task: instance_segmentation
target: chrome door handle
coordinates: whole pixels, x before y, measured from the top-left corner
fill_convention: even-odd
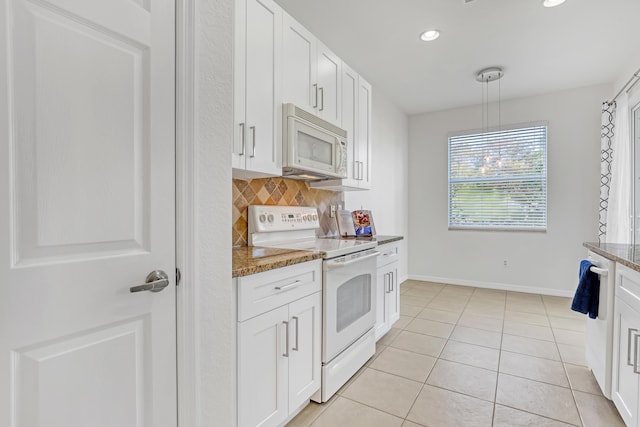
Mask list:
[[[321,108],[320,106],[319,111],[323,111],[324,109],[324,89],[325,88],[321,87],[319,89],[321,97]]]
[[[390,272],[390,292],[393,292],[395,289],[395,276],[394,272]]]
[[[627,364],[630,366],[634,366],[631,362],[631,339],[633,332],[637,332],[639,330],[632,328],[628,328],[628,335],[627,354]]]
[[[146,291],[159,292],[169,285],[169,280],[167,275],[164,271],[160,270],[155,270],[148,274],[145,281],[145,284],[136,286],[130,287],[130,292],[132,293]]]
[[[240,123],[239,125],[241,129],[241,150],[239,154],[241,156],[245,154],[245,130],[245,123]]]
[[[299,319],[297,316],[293,316],[292,319],[295,319],[296,323],[295,336],[295,345],[292,349],[292,351],[299,351],[299,346],[298,348],[299,342]]]
[[[252,130],[252,155],[251,153],[250,157],[253,158],[255,157],[256,143],[256,127],[251,125],[250,130]]]
[[[283,321],[283,322],[285,325],[285,347],[286,345],[285,353],[282,354],[282,356],[289,358],[289,322],[287,321]]]
[[[313,84],[312,87],[313,87],[315,92],[314,103],[313,108],[317,108],[318,106],[318,86],[317,84]]]

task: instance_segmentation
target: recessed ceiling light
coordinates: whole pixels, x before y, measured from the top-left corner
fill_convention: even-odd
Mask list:
[[[544,7],[554,7],[559,5],[565,2],[565,0],[543,0],[543,2],[542,2]]]
[[[420,39],[424,41],[431,41],[435,40],[440,36],[440,32],[439,31],[434,29],[435,30],[429,30],[425,31],[420,35]]]

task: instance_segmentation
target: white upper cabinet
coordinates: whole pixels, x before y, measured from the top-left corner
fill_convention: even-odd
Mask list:
[[[323,181],[312,183],[311,187],[341,191],[360,190],[367,190],[371,188],[371,127],[372,89],[370,84],[349,67],[343,63],[341,77],[341,106],[342,128],[347,131],[348,154],[347,159],[347,178]]]
[[[358,187],[361,189],[371,189],[371,136],[372,122],[371,118],[372,106],[372,88],[370,84],[360,76],[358,82],[358,120],[356,145],[358,168],[356,176],[359,183]]]
[[[304,27],[288,14],[284,13],[283,26],[283,103],[293,103],[303,109],[315,114],[337,126],[341,126],[341,83],[342,61]]]
[[[281,124],[282,98],[281,94],[282,72],[282,10],[273,0],[237,0],[235,12],[234,91],[234,135],[232,161],[235,177],[246,178],[281,175]]]

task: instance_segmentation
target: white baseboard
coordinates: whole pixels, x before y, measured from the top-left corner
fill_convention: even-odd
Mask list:
[[[481,288],[505,290],[518,292],[531,293],[554,296],[569,297],[573,297],[575,291],[567,290],[562,290],[531,286],[527,286],[490,282],[482,282],[463,279],[449,278],[429,276],[413,275],[408,275],[408,279],[414,280],[425,281],[448,284],[455,285],[469,286]]]
[[[409,280],[409,276],[407,275],[403,275],[403,276],[399,278],[399,283],[403,283],[404,281]]]

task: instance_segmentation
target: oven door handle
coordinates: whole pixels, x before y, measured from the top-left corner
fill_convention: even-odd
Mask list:
[[[361,256],[348,261],[344,261],[330,260],[326,261],[326,266],[328,270],[335,269],[348,266],[370,258],[377,257],[381,252],[375,251],[365,255]]]

